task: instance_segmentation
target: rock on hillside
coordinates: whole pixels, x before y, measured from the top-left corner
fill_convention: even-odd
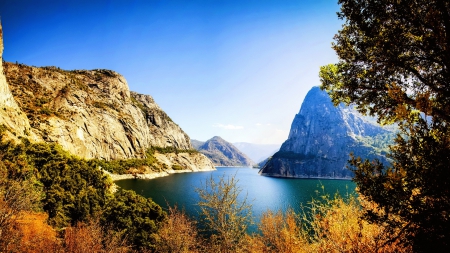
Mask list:
[[[278,152],[273,155],[260,171],[261,175],[281,177],[310,178],[343,178],[350,179],[353,175],[351,171],[347,169],[347,162],[351,152],[360,157],[371,159],[377,158],[383,162],[388,162],[385,156],[388,145],[391,143],[394,133],[393,128],[384,128],[374,122],[373,118],[363,116],[351,107],[341,105],[334,107],[328,94],[316,87],[310,90],[305,99],[298,114],[294,118],[288,139],[283,144]]]
[[[217,136],[216,136],[206,141],[203,145],[202,145],[197,149],[202,153],[212,160],[216,166],[251,166],[255,163],[243,153],[237,149],[234,145]]]

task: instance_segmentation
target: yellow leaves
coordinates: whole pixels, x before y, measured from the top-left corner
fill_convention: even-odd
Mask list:
[[[327,64],[329,65],[321,66],[320,68],[319,75],[322,85],[323,89],[326,89],[328,92],[331,87],[332,87],[336,89],[342,86],[342,82],[340,80],[339,68],[338,65],[334,64]]]
[[[390,238],[383,227],[374,224],[370,224],[361,218],[364,209],[362,208],[361,203],[367,208],[376,208],[373,203],[353,197],[347,200],[337,197],[333,199],[327,198],[321,201],[313,201],[311,211],[314,213],[309,216],[304,214],[300,217],[291,210],[289,210],[284,214],[279,210],[276,214],[269,210],[263,215],[259,224],[261,235],[248,236],[248,243],[246,251],[251,252],[297,252],[301,253],[320,252],[326,253],[355,252],[409,252],[410,248],[405,248],[399,245],[401,238],[393,242],[389,242]]]
[[[270,210],[263,214],[259,227],[262,236],[255,236],[263,243],[264,247],[263,252],[284,252],[288,253],[293,252],[306,252],[308,248],[307,238],[299,224],[297,215],[292,210],[288,210],[284,215],[281,211],[274,213]]]

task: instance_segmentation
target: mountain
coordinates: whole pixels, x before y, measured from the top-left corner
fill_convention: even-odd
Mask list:
[[[191,143],[194,149],[198,150],[205,142],[196,140],[195,139],[191,139]]]
[[[100,69],[67,71],[56,67],[34,67],[21,64],[15,64],[2,61],[0,75],[0,106],[0,124],[9,138],[19,140],[19,137],[27,137],[30,141],[39,142],[58,143],[66,150],[82,158],[97,158],[105,160],[144,158],[147,150],[151,147],[172,148],[177,151],[175,155],[183,154],[178,165],[189,170],[211,170],[215,167],[203,154],[182,151],[192,149],[189,136],[157,105],[151,96],[130,91],[127,82],[123,76],[113,71]],[[171,167],[178,164],[163,164],[164,156],[172,156],[168,154],[159,156],[161,168]],[[0,27],[0,48],[3,49],[2,36]]]
[[[294,118],[288,138],[282,145],[280,149],[260,170],[261,175],[281,177],[308,178],[336,178],[349,179],[354,175],[346,166],[351,152],[360,157],[371,159],[376,158],[385,163],[389,163],[385,155],[395,134],[394,128],[380,127],[372,117],[363,116],[352,107],[347,107],[341,104],[335,107],[327,93],[317,87],[313,87],[307,94],[299,112]]]
[[[217,136],[216,136],[206,141],[203,145],[202,145],[197,149],[202,153],[212,160],[216,166],[251,166],[255,163],[232,144]]]
[[[279,150],[280,146],[279,144],[258,144],[243,142],[237,142],[232,144],[244,153],[254,161],[258,162],[258,163],[266,159],[270,156],[271,156]]]

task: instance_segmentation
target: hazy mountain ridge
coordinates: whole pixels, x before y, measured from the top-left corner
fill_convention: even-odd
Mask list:
[[[317,87],[313,87],[307,94],[299,112],[294,118],[288,139],[283,144],[280,149],[264,166],[260,171],[261,175],[284,177],[311,178],[345,178],[350,179],[353,175],[351,171],[346,168],[351,151],[357,156],[370,159],[376,158],[387,164],[388,159],[384,156],[388,146],[395,134],[392,127],[381,127],[370,117],[363,116],[351,107],[341,105],[334,107],[328,94]]]
[[[248,156],[243,153],[232,144],[217,136],[216,136],[203,143],[198,149],[201,153],[208,157],[217,166],[252,166],[254,163]]]
[[[254,161],[258,163],[262,162],[270,156],[271,156],[278,151],[281,145],[277,144],[259,144],[244,142],[237,142],[232,144],[244,153]]]
[[[198,150],[205,142],[193,139],[191,139],[191,143],[194,149]]]

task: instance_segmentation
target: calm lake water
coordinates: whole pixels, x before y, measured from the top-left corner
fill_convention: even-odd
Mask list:
[[[120,188],[133,190],[146,197],[149,197],[164,208],[167,208],[167,203],[172,206],[176,204],[180,207],[184,207],[186,213],[192,217],[196,217],[198,212],[198,208],[196,204],[200,200],[195,190],[204,186],[206,181],[212,177],[217,181],[221,176],[230,177],[235,176],[239,180],[237,184],[242,190],[240,197],[242,200],[246,195],[253,207],[252,212],[257,222],[262,213],[268,210],[276,211],[281,210],[285,211],[289,207],[299,212],[301,204],[306,205],[313,198],[327,193],[333,195],[337,192],[342,196],[346,196],[350,193],[354,193],[356,184],[351,181],[345,180],[311,179],[296,179],[276,178],[261,176],[258,173],[258,169],[247,168],[223,167],[217,167],[217,171],[174,174],[164,177],[149,180],[137,179],[131,179],[116,181],[116,183]]]

